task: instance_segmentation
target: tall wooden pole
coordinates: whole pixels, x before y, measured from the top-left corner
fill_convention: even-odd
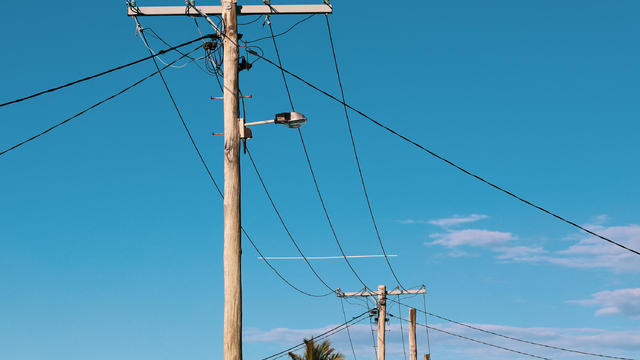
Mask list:
[[[410,328],[409,332],[410,356],[410,360],[417,360],[417,355],[416,332],[416,308],[409,308],[409,320]]]
[[[241,270],[241,212],[240,201],[241,197],[240,180],[240,140],[239,136],[238,61],[237,30],[237,8],[236,0],[221,0],[224,29],[225,36],[223,45],[224,83],[224,173],[225,177],[224,190],[224,263],[224,360],[242,360],[242,305]]]
[[[378,320],[377,343],[378,350],[377,353],[377,360],[385,360],[385,339],[386,331],[385,333],[386,317],[386,296],[387,294],[385,285],[378,285]]]

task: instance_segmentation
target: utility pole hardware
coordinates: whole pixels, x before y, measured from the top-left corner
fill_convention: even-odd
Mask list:
[[[385,360],[385,331],[387,318],[386,317],[386,307],[387,295],[400,295],[421,294],[425,294],[426,292],[424,285],[418,290],[398,290],[387,291],[385,285],[379,285],[377,291],[369,291],[365,290],[358,292],[343,293],[339,288],[336,293],[338,297],[372,297],[377,296],[378,323],[377,338],[377,360]],[[413,322],[412,326],[413,336],[413,343],[417,359],[417,349],[415,346],[415,309],[411,309],[413,312]]]
[[[332,14],[332,6],[327,3],[316,5],[271,5],[267,2],[263,5],[237,5],[237,0],[221,0],[221,6],[208,6],[196,7],[194,0],[187,0],[185,6],[137,7],[134,2],[129,2],[127,16],[177,16],[204,17],[221,37],[223,42],[224,96],[224,207],[224,327],[224,360],[242,360],[242,293],[241,270],[241,218],[240,149],[241,139],[251,138],[251,132],[245,126],[244,119],[239,118],[239,59],[237,17],[244,15],[319,14]],[[293,128],[298,127],[306,121],[306,117],[298,113],[281,113],[276,115],[274,123],[286,125]],[[220,30],[208,17],[210,15],[222,16],[224,29]]]

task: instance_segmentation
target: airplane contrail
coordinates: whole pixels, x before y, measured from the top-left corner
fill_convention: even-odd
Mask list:
[[[276,260],[301,260],[305,258],[301,257],[257,257],[257,259]],[[331,259],[343,259],[343,256],[333,256],[315,257],[311,257],[307,256],[306,259],[312,260]],[[370,258],[385,257],[385,255],[353,255],[349,256],[346,256],[346,258]],[[394,254],[390,254],[386,257],[396,257],[399,255]]]

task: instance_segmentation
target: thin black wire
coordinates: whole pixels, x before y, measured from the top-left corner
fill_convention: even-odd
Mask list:
[[[267,36],[259,38],[254,40],[247,41],[244,43],[252,43],[268,39],[272,37],[278,37],[284,35],[290,31],[299,24],[300,24],[306,21],[316,15],[317,14],[312,14],[295,23],[289,28],[285,31],[274,36]],[[268,19],[266,23],[269,23]]]
[[[401,310],[401,306],[402,305],[398,304],[399,314],[400,318],[398,318],[399,320],[401,332],[401,336],[403,349],[403,352],[405,360],[406,360],[406,353],[405,342],[403,326],[403,322],[401,319],[402,315]],[[400,295],[396,295],[398,296],[398,300],[400,299]]]
[[[327,337],[333,335],[338,332],[343,330],[342,328],[351,324],[355,322],[359,322],[363,320],[363,316],[371,313],[367,311],[357,316],[352,318],[352,319],[334,327],[316,336],[311,337],[314,339],[322,339],[323,337]],[[298,348],[306,344],[303,342],[272,355],[262,358],[262,360],[267,360],[275,358],[281,355],[286,354],[291,351],[295,351]]]
[[[56,91],[82,82],[99,77],[118,70],[131,66],[158,56],[206,38],[211,38],[215,35],[207,35],[167,49],[161,50],[156,53],[138,60],[122,65],[110,69],[93,75],[89,76],[46,90],[24,97],[3,103],[0,104],[1,107],[20,102],[40,96],[44,94]]]
[[[326,339],[332,336],[337,334],[345,329],[346,328],[342,328],[334,331],[330,333],[322,335],[317,337],[313,337],[313,342],[318,342]],[[282,354],[272,359],[280,359],[284,357],[290,357],[290,353],[294,351],[302,350],[305,346],[303,344],[299,344],[298,346],[289,353]],[[357,321],[352,324],[355,325],[365,320],[365,318],[364,318]]]
[[[356,359],[356,355],[352,340],[349,328],[349,326],[347,326],[347,333],[351,349],[353,354],[354,360]],[[345,322],[347,321],[346,313],[345,311],[343,297],[340,297],[341,306]]]
[[[373,226],[380,246],[388,266],[399,287],[406,290],[401,283],[394,270],[387,255],[375,218],[365,182],[364,177],[358,155],[357,149],[354,138],[351,125],[347,107],[344,105],[344,109],[346,120],[351,142],[356,163],[362,186],[363,191],[366,201]],[[342,83],[333,41],[332,33],[327,13],[325,16],[331,47],[335,67],[341,95],[342,101],[344,103],[346,102]]]
[[[565,348],[535,342],[527,340],[521,339],[498,333],[477,327],[463,323],[447,318],[443,316],[424,311],[417,309],[425,314],[425,320],[427,314],[442,320],[458,325],[489,334],[511,340],[532,345],[568,352],[598,357],[614,359],[625,360],[636,360],[634,359],[600,354]],[[397,302],[400,305],[407,307],[410,306],[400,302]],[[395,302],[397,301],[392,300],[391,301]]]
[[[155,38],[161,42],[166,46],[167,46],[171,47],[172,45],[159,35],[154,29],[150,27],[144,28],[140,25],[139,32],[148,31],[152,34],[150,35]],[[196,58],[190,56],[186,57],[192,60],[196,60]],[[184,54],[181,51],[176,49],[175,51],[179,53],[180,54]],[[134,17],[134,20],[138,23],[137,17]],[[155,52],[150,52],[151,55]],[[149,43],[146,44],[149,45]]]
[[[271,36],[278,61],[278,62],[282,67],[282,63],[278,48],[273,31],[272,26],[270,20],[266,23],[268,24]],[[282,70],[281,73],[287,94],[292,110],[293,111],[295,111],[295,108],[293,104],[291,94],[286,79],[285,74]]]
[[[356,271],[347,257],[340,241],[338,237],[330,217],[325,203],[311,162],[309,153],[300,128],[298,128],[298,133],[312,179],[319,199],[332,234],[345,261],[352,272],[363,286],[367,289],[369,288]],[[292,111],[295,111],[295,109],[290,91],[284,72],[281,72],[283,81]],[[270,22],[268,22],[269,29],[279,64],[282,65],[281,59],[276,41],[273,35],[273,30]]]
[[[25,144],[38,138],[43,135],[68,122],[82,115],[92,109],[97,107],[110,100],[122,94],[146,80],[152,77],[160,72],[159,70],[148,75],[123,89],[116,93],[108,97],[101,100],[95,104],[64,120],[27,139],[24,140],[0,152],[0,156],[1,156]],[[162,68],[162,70],[166,69],[169,66],[185,57],[185,54]],[[196,51],[200,47],[196,47],[196,48],[189,52],[187,55]]]
[[[156,38],[157,39],[167,46],[171,47],[172,45],[161,37],[152,27],[142,28],[140,25],[140,32],[145,31],[149,31],[152,37]],[[203,67],[196,61],[201,59],[202,58],[187,57],[192,60],[193,60],[195,65],[203,72],[208,75],[211,75],[209,70]],[[180,50],[176,50],[179,54],[183,54]],[[138,22],[137,17],[133,18]],[[146,45],[150,47],[150,44],[146,43],[148,44]],[[204,39],[202,42],[205,43]]]
[[[262,15],[257,15],[256,18],[250,21],[243,23],[238,23],[239,27],[241,25],[248,25],[253,23],[257,21],[262,18]]]
[[[484,345],[523,355],[535,358],[546,360],[551,360],[551,359],[536,355],[509,348],[475,339],[454,333],[444,330],[430,326],[424,324],[416,323],[416,325],[428,327],[430,329],[463,339],[474,342]],[[399,318],[399,317],[389,313],[388,316]],[[401,320],[408,321],[403,319]]]
[[[169,96],[185,130],[189,138],[191,143],[214,186],[221,198],[224,198],[224,194],[214,178],[211,171],[208,166],[193,137],[190,130],[179,109],[164,77],[154,57],[153,61],[160,75],[165,88]],[[312,297],[324,297],[333,294],[333,291],[326,294],[312,294],[301,289],[294,285],[283,276],[265,257],[256,245],[252,239],[243,227],[240,227],[243,233],[252,246],[260,256],[261,258],[276,275],[289,286],[295,290],[305,295]],[[143,31],[141,33],[146,43]]]
[[[383,129],[426,152],[430,155],[442,161],[464,173],[522,202],[585,232],[640,256],[640,251],[632,249],[626,246],[588,229],[578,224],[527,200],[515,194],[510,191],[491,182],[453,162],[405,136],[367,115],[363,112],[341,100],[335,96],[322,89],[299,76],[287,70],[265,57],[260,57],[265,61],[308,86],[339,103],[342,104]],[[259,56],[255,51],[247,50],[254,55]]]
[[[426,293],[427,292],[423,293],[423,301],[424,311],[425,325],[428,325],[427,316],[426,297]],[[430,344],[430,340],[429,331],[428,327],[425,327],[426,337],[427,341],[428,353],[431,354]]]
[[[305,261],[308,266],[313,273],[323,285],[333,292],[337,292],[332,287],[327,284],[323,278],[319,275],[310,262],[304,254],[289,230],[274,202],[259,171],[251,154],[250,150],[246,147],[246,152],[249,157],[251,163],[259,180],[274,210],[284,229],[288,235],[298,252]]]
[[[335,329],[334,331],[320,335],[316,337],[312,337],[313,341],[316,342],[326,339],[342,331],[347,328],[346,326],[344,327],[339,329]],[[291,350],[292,352],[300,350],[305,347],[306,343],[301,343],[296,346],[296,348]],[[271,359],[279,359],[281,358],[286,357],[290,354],[289,353],[285,353]],[[358,321],[355,322],[351,325],[355,325],[365,320],[365,318],[363,318]]]
[[[372,342],[372,347],[373,347],[376,358],[377,358],[378,351],[377,350],[377,345],[374,333],[374,330],[372,322],[372,318],[370,316],[369,321],[370,319],[369,323],[371,332]],[[374,308],[370,307],[369,306],[369,298],[367,297],[364,299],[366,300],[366,304],[369,309],[370,312],[374,311]]]

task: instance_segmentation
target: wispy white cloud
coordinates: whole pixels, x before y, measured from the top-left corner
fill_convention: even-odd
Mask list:
[[[618,272],[640,272],[640,264],[636,255],[596,237],[589,236],[576,232],[561,240],[571,241],[575,244],[559,250],[553,250],[539,246],[522,246],[511,240],[517,240],[518,236],[513,233],[480,229],[448,229],[446,226],[475,221],[488,217],[484,215],[470,215],[466,217],[454,217],[430,221],[430,223],[445,227],[446,232],[430,234],[430,238],[435,240],[425,244],[430,245],[441,245],[449,248],[466,246],[481,247],[487,247],[496,253],[495,257],[499,260],[505,262],[519,262],[544,263],[573,268],[603,268]],[[610,218],[606,215],[598,215],[584,226],[604,236],[633,249],[640,249],[640,225],[634,224],[619,226],[605,226],[604,224],[610,222]],[[454,257],[461,257],[458,253],[453,252],[448,255]]]
[[[497,324],[470,324],[477,327],[515,337],[555,346],[617,356],[633,357],[640,349],[640,330],[614,330],[587,328],[516,327]],[[514,359],[514,353],[482,345],[431,330],[430,335],[432,352],[446,358],[501,359]],[[554,359],[575,359],[575,354],[570,354],[535,346],[518,343],[458,326],[440,323],[431,323],[433,327],[494,344]],[[319,334],[335,326],[331,325],[322,328],[312,329],[293,329],[281,328],[269,330],[251,329],[245,333],[244,340],[250,343],[263,343],[278,344],[285,348],[301,342],[303,337],[308,338],[315,334]],[[368,325],[361,324],[350,327],[350,335],[358,357],[374,358],[371,330]],[[387,353],[391,359],[402,358],[403,350],[400,327],[392,318],[387,335]],[[345,330],[329,338],[335,348],[347,356],[351,354],[351,349]],[[418,348],[419,353],[426,353],[426,341],[423,330],[419,329]],[[404,330],[406,340],[408,330],[405,325]]]
[[[488,216],[483,214],[471,214],[469,215],[454,215],[450,217],[446,218],[429,220],[417,219],[406,219],[396,221],[402,224],[429,224],[441,227],[449,227],[462,224],[474,222],[488,218]]]
[[[500,245],[517,238],[511,233],[507,232],[493,231],[482,229],[466,229],[462,230],[453,230],[442,233],[437,233],[429,235],[429,237],[435,239],[434,241],[426,244],[433,245],[442,245],[447,247],[468,246],[472,246],[479,247],[483,246]]]
[[[595,315],[622,315],[636,318],[640,317],[640,288],[628,288],[626,289],[609,290],[599,292],[592,294],[591,299],[579,300],[572,300],[568,302],[589,306],[598,306],[599,308],[595,313]]]
[[[426,221],[430,224],[442,227],[448,227],[468,223],[474,222],[488,218],[488,216],[483,214],[470,214],[472,215],[465,216],[455,215],[451,217],[447,218],[437,219]]]
[[[429,222],[427,220],[415,219],[404,219],[402,220],[397,220],[398,223],[405,224],[425,224]]]
[[[576,244],[572,245],[567,248],[546,254],[540,253],[525,257],[512,257],[508,260],[522,262],[549,263],[561,266],[576,268],[605,268],[617,272],[640,272],[640,264],[636,255],[596,237],[578,235]],[[590,225],[592,230],[604,236],[631,248],[640,249],[640,225],[633,225],[607,227],[600,225]]]
[[[496,248],[493,250],[498,253],[497,258],[503,260],[526,261],[539,256],[541,254],[547,253],[547,251],[541,247],[517,246],[512,246],[506,247],[502,247]]]

